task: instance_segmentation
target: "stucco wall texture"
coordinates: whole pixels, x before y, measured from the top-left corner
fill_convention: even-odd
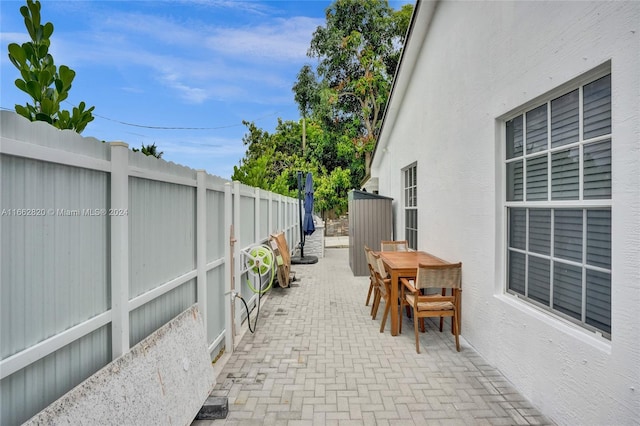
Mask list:
[[[450,261],[463,261],[462,338],[509,378],[522,393],[547,416],[560,424],[636,424],[640,415],[640,259],[640,2],[464,2],[444,1],[437,4],[422,2],[396,85],[398,98],[392,99],[372,165],[372,176],[379,179],[380,194],[393,198],[401,238],[403,226],[401,169],[417,160],[418,186],[418,247]],[[546,312],[505,293],[505,259],[506,222],[504,202],[504,118],[531,102],[600,67],[610,67],[612,81],[612,336],[610,340]]]

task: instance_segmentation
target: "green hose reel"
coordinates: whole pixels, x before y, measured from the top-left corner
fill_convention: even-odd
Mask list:
[[[265,245],[256,245],[243,252],[245,256],[245,268],[249,275],[247,278],[247,283],[250,289],[255,293],[264,293],[270,289],[273,283],[275,275],[274,269],[277,261],[271,248]],[[257,286],[261,288],[262,278],[268,274],[270,274],[270,278],[269,285],[263,289],[256,289],[252,284],[249,276],[253,275],[256,276],[261,285]]]

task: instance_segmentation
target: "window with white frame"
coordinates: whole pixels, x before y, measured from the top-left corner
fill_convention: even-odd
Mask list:
[[[506,146],[505,167],[506,171],[507,253],[507,290],[530,302],[610,338],[611,334],[611,157],[612,142],[611,109],[611,73],[598,75],[522,112],[506,121]]]
[[[404,198],[405,238],[408,242],[409,248],[413,249],[417,249],[418,216],[417,207],[417,164],[415,163],[401,170],[403,174]]]

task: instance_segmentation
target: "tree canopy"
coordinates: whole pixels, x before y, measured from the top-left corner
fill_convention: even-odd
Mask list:
[[[259,128],[254,123],[244,122],[248,130],[243,140],[246,150],[245,156],[234,170],[232,179],[287,195],[295,195],[297,190],[297,171],[313,172],[315,185],[316,208],[324,213],[332,210],[336,215],[346,211],[348,190],[359,187],[366,172],[366,163],[380,128],[380,124],[413,10],[413,5],[405,5],[399,10],[393,10],[385,0],[337,0],[326,9],[326,23],[314,31],[307,56],[317,59],[316,68],[307,63],[302,67],[292,88],[302,118],[300,122],[279,120],[273,135]]]

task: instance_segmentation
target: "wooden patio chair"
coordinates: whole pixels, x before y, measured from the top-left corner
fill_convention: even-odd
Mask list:
[[[461,279],[461,263],[441,265],[430,265],[420,264],[417,271],[416,280],[401,278],[401,299],[404,303],[413,308],[413,315],[416,349],[417,353],[420,353],[419,345],[418,320],[422,318],[435,317],[451,317],[452,325],[452,332],[455,336],[456,348],[460,352],[459,337],[460,323]],[[443,289],[442,294],[434,294],[422,295],[421,289]],[[444,295],[445,289],[452,289],[450,296]],[[400,333],[402,326],[402,321],[400,321]],[[442,320],[439,329],[442,331]]]
[[[371,262],[369,260],[369,253],[371,250],[365,243],[364,247],[365,255],[365,259],[367,260],[370,277],[370,283],[366,299],[365,307],[369,305],[369,304],[372,293],[374,293],[375,298],[375,294],[374,290],[376,286],[375,280],[375,276]]]
[[[377,288],[377,297],[374,301],[374,306],[373,319],[375,319],[381,298],[385,300],[385,308],[380,329],[381,334],[384,330],[391,306],[391,280],[387,276],[386,270],[383,261],[371,251],[371,256],[374,261],[374,274],[376,278]]]
[[[408,241],[406,240],[398,240],[394,241],[381,241],[381,251],[409,251]]]
[[[381,251],[409,251],[408,240],[382,240],[381,243]],[[411,316],[409,307],[407,307],[406,312],[407,318],[410,318]],[[422,329],[424,329],[423,323],[421,322]]]
[[[373,298],[371,310],[370,314],[375,321],[379,304],[381,298],[379,281],[376,275],[377,269],[377,256],[372,250],[368,250],[366,253],[369,271],[370,271],[370,279],[373,286]]]

